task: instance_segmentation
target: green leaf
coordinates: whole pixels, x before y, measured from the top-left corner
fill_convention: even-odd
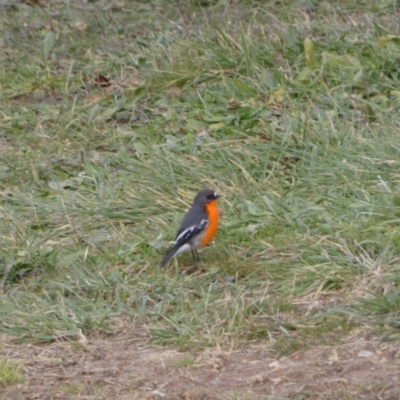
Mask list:
[[[316,66],[316,60],[314,50],[314,45],[310,38],[308,36],[304,41],[304,50],[306,58],[307,64],[310,68],[314,69]]]
[[[51,52],[54,47],[56,40],[56,35],[52,32],[48,32],[42,42],[42,48],[41,48],[44,61],[47,61]]]
[[[240,79],[235,79],[235,81],[234,82],[239,95],[242,99],[246,98],[250,98],[256,96],[257,93],[255,88],[254,87],[249,85],[242,80]]]
[[[246,201],[247,208],[247,212],[251,215],[254,216],[261,216],[265,214],[265,212],[260,211],[258,207],[252,202],[250,201]]]
[[[342,67],[353,68],[358,70],[362,69],[363,66],[361,65],[360,61],[355,58],[354,56],[347,54],[343,55],[339,55],[331,52],[326,52],[326,51],[322,53],[322,57],[325,64],[330,66],[333,67]]]

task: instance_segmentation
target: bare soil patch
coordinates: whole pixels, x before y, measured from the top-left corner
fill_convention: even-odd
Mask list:
[[[45,345],[16,344],[9,338],[3,337],[0,357],[21,362],[25,383],[0,389],[0,400],[99,399],[224,399],[228,398],[243,399],[303,399],[396,399],[400,399],[400,353],[398,343],[383,343],[377,338],[358,334],[348,338],[340,345],[319,347],[298,351],[288,356],[280,357],[273,351],[258,343],[239,350],[207,349],[202,352],[179,352],[173,348],[148,346],[148,338],[146,332],[137,330],[109,337],[84,339],[80,342],[62,342]]]

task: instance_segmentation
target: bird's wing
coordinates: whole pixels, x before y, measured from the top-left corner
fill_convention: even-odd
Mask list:
[[[182,229],[179,230],[175,239],[175,245],[181,245],[181,246],[189,242],[200,233],[205,229],[208,224],[208,219],[202,219],[199,224],[189,226],[189,227]]]
[[[163,259],[160,264],[162,268],[176,255],[184,251],[186,251],[192,248],[193,243],[191,243],[193,239],[198,235],[207,227],[208,223],[208,219],[201,219],[199,224],[190,225],[186,227],[181,228],[178,233],[175,240],[174,244],[167,253]]]

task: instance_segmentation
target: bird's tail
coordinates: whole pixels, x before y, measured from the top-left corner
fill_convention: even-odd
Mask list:
[[[177,254],[181,247],[181,244],[175,244],[167,253],[160,263],[160,266],[163,267]]]

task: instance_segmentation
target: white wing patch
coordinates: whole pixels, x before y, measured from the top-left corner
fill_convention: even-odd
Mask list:
[[[188,242],[195,237],[201,232],[203,231],[208,224],[208,220],[203,218],[200,222],[200,224],[189,227],[180,233],[175,240],[175,244],[182,242],[183,243]]]

